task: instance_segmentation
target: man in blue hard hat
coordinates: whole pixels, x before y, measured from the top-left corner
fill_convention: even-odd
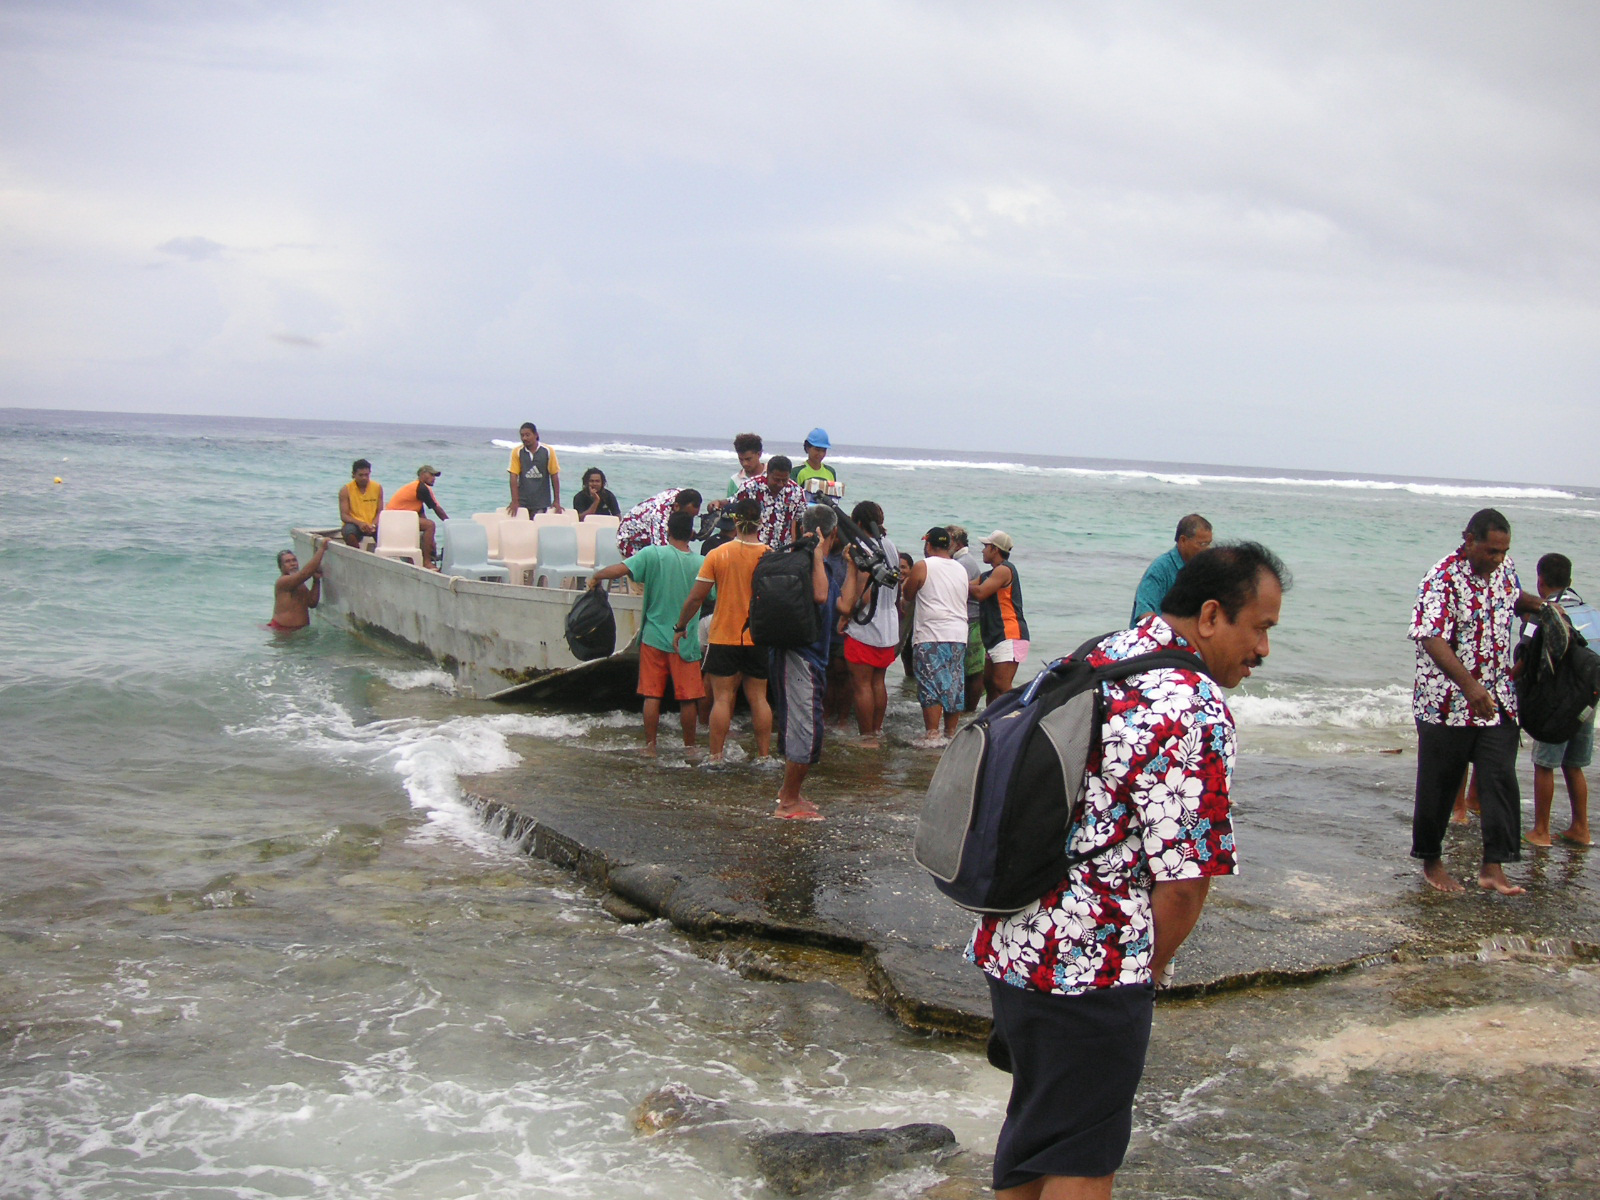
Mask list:
[[[830,440],[826,430],[820,427],[811,430],[803,444],[806,455],[806,462],[794,476],[795,482],[805,491],[808,479],[820,479],[827,483],[837,483],[838,479],[837,474],[833,467],[825,464],[824,459],[830,448]]]

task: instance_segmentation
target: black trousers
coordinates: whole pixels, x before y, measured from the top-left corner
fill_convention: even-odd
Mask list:
[[[1460,727],[1418,722],[1418,754],[1411,857],[1427,860],[1442,858],[1442,844],[1457,790],[1469,765],[1476,767],[1485,863],[1520,862],[1520,794],[1515,769],[1520,740],[1519,727],[1503,715],[1498,725]]]

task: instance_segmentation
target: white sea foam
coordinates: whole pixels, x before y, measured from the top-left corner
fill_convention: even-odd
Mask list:
[[[618,712],[594,716],[546,715],[513,712],[455,717],[444,721],[404,718],[359,722],[333,695],[325,680],[297,679],[289,695],[272,686],[274,679],[270,674],[260,681],[273,712],[255,724],[226,727],[229,735],[268,738],[368,770],[394,772],[414,808],[424,814],[427,823],[415,836],[425,840],[447,837],[490,855],[508,854],[503,840],[485,830],[462,795],[461,776],[510,769],[522,760],[507,739],[518,736],[565,740],[635,721],[631,714]],[[413,687],[436,686],[433,671],[393,672]]]
[[[447,672],[436,668],[401,670],[379,668],[375,674],[393,689],[404,691],[432,689],[448,694],[454,694],[456,690],[456,679]]]
[[[1407,726],[1411,723],[1410,688],[1401,684],[1375,688],[1333,687],[1314,689],[1274,687],[1263,694],[1235,693],[1227,701],[1240,727],[1288,727],[1378,729]]]
[[[1153,482],[1187,488],[1211,485],[1324,488],[1408,493],[1421,496],[1521,500],[1534,499],[1581,500],[1575,493],[1552,487],[1488,483],[1365,479],[1356,477],[1332,479],[1289,475],[1266,476],[1170,470],[1154,467],[1119,467],[1047,466],[1004,460],[976,460],[949,458],[859,455],[830,453],[828,461],[838,466],[874,466],[894,470],[930,469],[983,471],[1042,476],[1067,476]],[[579,444],[553,444],[560,452],[572,455],[610,455],[736,464],[736,456],[731,449],[664,447],[623,441]],[[513,449],[521,443],[494,439],[493,445]],[[1583,515],[1597,515],[1589,510],[1576,510]]]

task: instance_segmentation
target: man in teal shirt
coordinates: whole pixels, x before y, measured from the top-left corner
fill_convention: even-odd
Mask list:
[[[1130,620],[1130,627],[1147,613],[1161,613],[1163,601],[1183,566],[1213,542],[1212,524],[1198,513],[1191,513],[1181,518],[1176,530],[1174,547],[1151,563],[1144,573],[1137,589]]]
[[[675,625],[704,560],[689,547],[695,516],[687,511],[674,511],[667,520],[667,544],[644,546],[625,561],[599,570],[590,580],[591,589],[607,579],[630,577],[644,587],[638,694],[644,697],[645,756],[655,757],[661,708],[669,678],[679,707],[686,756],[695,755],[698,700],[705,695],[696,627],[688,627],[678,649],[674,649]]]

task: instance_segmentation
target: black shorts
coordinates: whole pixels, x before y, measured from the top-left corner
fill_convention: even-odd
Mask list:
[[[769,651],[763,647],[711,644],[703,661],[703,671],[706,676],[729,676],[742,675],[748,679],[767,680],[769,672]]]
[[[1093,989],[1085,994],[1064,996],[1020,988],[988,978],[995,1025],[990,1048],[991,1061],[1011,1066],[1014,1084],[994,1157],[993,1185],[996,1190],[1021,1186],[1044,1176],[1076,1176],[1096,1178],[1115,1173],[1123,1161],[1131,1134],[1133,1100],[1142,1074],[1151,1028],[1155,987],[1148,984]]]

